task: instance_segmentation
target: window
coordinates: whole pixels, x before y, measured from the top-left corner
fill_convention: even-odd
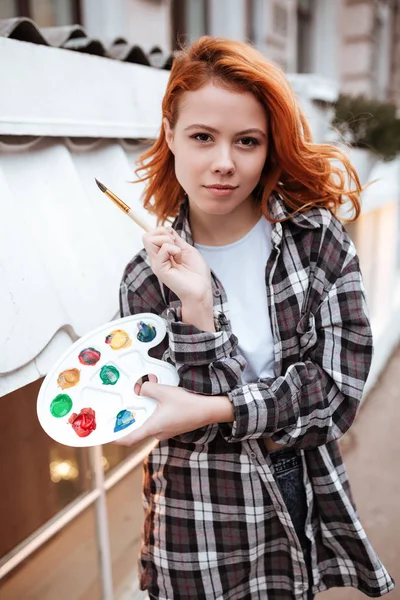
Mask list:
[[[172,47],[175,49],[179,48],[183,43],[191,43],[200,37],[209,33],[209,0],[172,0]]]
[[[297,45],[298,67],[298,73],[307,73],[311,72],[312,56],[311,58],[312,48],[312,25],[314,4],[313,0],[298,0],[298,28]]]
[[[0,398],[1,420],[3,424],[0,440],[0,455],[7,458],[0,462],[0,480],[5,483],[0,499],[0,512],[8,517],[2,520],[2,533],[0,537],[0,560],[82,494],[87,493],[92,487],[89,459],[87,449],[66,447],[52,440],[41,428],[36,415],[36,400],[42,379]]]
[[[32,19],[40,27],[51,27],[69,25],[82,22],[81,15],[81,4],[80,0],[1,0],[0,5],[0,19],[12,18],[20,16],[24,16]]]

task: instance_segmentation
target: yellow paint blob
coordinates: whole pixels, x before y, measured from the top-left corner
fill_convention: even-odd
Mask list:
[[[113,350],[117,350],[131,346],[132,342],[129,336],[125,331],[121,330],[114,330],[106,337],[105,342],[110,345]]]

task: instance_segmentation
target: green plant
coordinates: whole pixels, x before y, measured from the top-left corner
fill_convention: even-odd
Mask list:
[[[362,96],[352,97],[344,95],[340,95],[335,105],[335,114],[332,124],[349,143],[355,147],[368,149],[378,155],[385,161],[393,160],[400,151],[400,120],[396,115],[396,107],[392,104],[366,98]]]

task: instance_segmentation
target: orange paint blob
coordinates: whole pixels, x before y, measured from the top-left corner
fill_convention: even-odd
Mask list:
[[[80,380],[80,370],[75,368],[67,370],[60,373],[57,382],[58,386],[62,388],[63,390],[74,386],[78,384]]]

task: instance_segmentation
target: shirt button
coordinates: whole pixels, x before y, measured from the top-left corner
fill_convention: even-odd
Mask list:
[[[255,452],[251,452],[250,451],[249,456],[254,459],[254,458],[258,457],[257,456]]]
[[[215,289],[213,293],[215,297],[220,297],[221,295],[221,291],[219,289]]]
[[[224,326],[228,324],[228,321],[226,315],[223,313],[219,313],[218,320],[221,326]]]

